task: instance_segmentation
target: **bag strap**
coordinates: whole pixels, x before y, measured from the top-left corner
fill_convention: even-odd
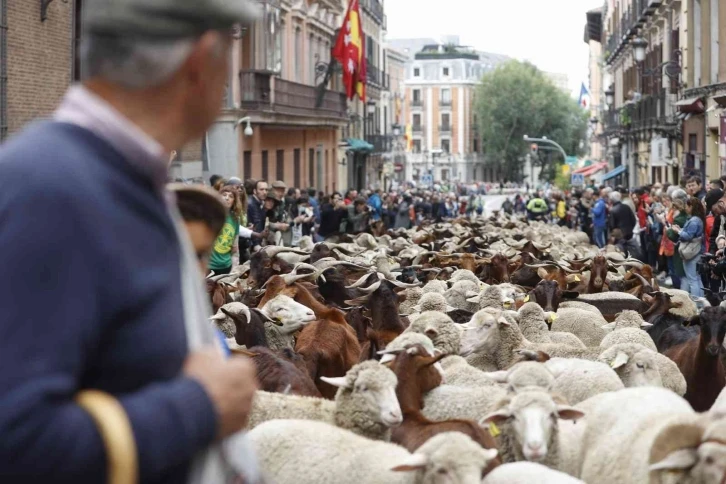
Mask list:
[[[109,394],[95,390],[87,390],[79,393],[76,397],[76,403],[87,412],[88,412],[94,421],[103,440],[107,459],[108,484],[136,484],[139,480],[137,450],[132,429],[127,415],[120,403]]]

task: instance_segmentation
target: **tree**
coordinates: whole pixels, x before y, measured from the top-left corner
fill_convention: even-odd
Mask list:
[[[557,87],[540,71],[530,63],[513,60],[486,74],[477,89],[475,109],[483,151],[487,164],[495,167],[509,180],[520,181],[524,178],[523,171],[524,158],[531,145],[523,141],[523,136],[541,137],[545,136],[558,142],[569,155],[582,154],[581,141],[586,139],[588,115],[577,102]],[[554,170],[542,170],[543,176],[554,177]],[[555,153],[553,160],[560,162],[561,155]]]

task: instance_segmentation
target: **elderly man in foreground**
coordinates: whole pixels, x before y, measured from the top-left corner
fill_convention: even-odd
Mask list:
[[[133,432],[131,458],[138,460],[134,480],[146,483],[225,482],[234,474],[249,482],[257,481],[253,458],[240,466],[240,452],[232,452],[224,439],[243,429],[256,385],[253,365],[243,360],[226,360],[210,324],[196,259],[164,190],[170,152],[203,134],[217,116],[227,79],[232,25],[252,21],[254,14],[246,0],[90,0],[84,3],[82,59],[85,81],[70,88],[52,120],[34,124],[0,149],[0,374],[0,482],[107,482],[110,447],[98,423],[74,399],[81,391],[95,388],[120,403],[120,414]]]

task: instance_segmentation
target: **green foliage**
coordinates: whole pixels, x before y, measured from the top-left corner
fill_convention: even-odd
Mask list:
[[[556,173],[553,184],[563,192],[571,189],[571,175],[569,174],[566,175],[563,173],[562,164],[557,164],[555,167]]]
[[[525,156],[529,150],[529,144],[523,141],[523,136],[546,137],[559,143],[569,155],[581,155],[580,142],[586,138],[588,118],[588,113],[580,107],[576,101],[556,87],[544,74],[531,64],[514,60],[503,64],[483,77],[477,90],[475,110],[484,153],[489,164],[498,165],[508,180],[521,181],[523,177],[522,170]],[[554,159],[559,163],[561,155],[557,154]],[[555,176],[555,170],[548,170],[551,176]]]

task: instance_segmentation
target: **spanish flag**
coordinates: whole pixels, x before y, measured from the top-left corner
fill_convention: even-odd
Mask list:
[[[361,22],[359,0],[350,0],[347,12],[332,52],[332,57],[340,63],[343,69],[343,80],[349,100],[353,98],[356,93],[361,100],[365,103],[366,89],[367,63],[364,50],[365,38]]]

